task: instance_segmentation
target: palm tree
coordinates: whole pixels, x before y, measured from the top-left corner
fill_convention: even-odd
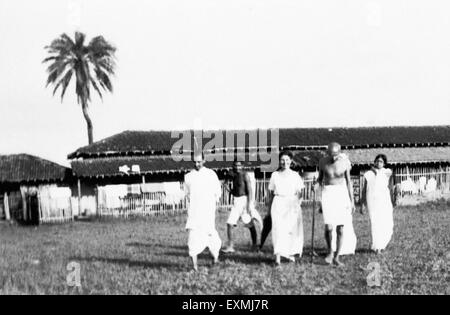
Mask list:
[[[48,77],[46,87],[50,84],[54,85],[53,96],[61,86],[61,103],[72,76],[75,75],[76,81],[76,88],[77,102],[81,105],[84,117],[87,123],[88,137],[89,144],[93,144],[93,128],[92,121],[89,115],[88,107],[91,100],[91,95],[90,91],[92,86],[102,99],[103,97],[101,89],[112,93],[113,89],[110,77],[115,74],[115,54],[116,48],[109,43],[101,36],[94,37],[86,47],[85,42],[86,35],[80,32],[75,32],[75,40],[73,40],[65,33],[56,38],[50,45],[45,47],[50,56],[43,60],[43,63],[51,62],[47,69]]]

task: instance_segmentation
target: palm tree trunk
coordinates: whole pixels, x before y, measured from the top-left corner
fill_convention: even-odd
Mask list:
[[[87,124],[88,139],[88,143],[89,145],[93,143],[93,126],[91,118],[90,118],[87,104],[84,102],[83,101],[82,108],[83,114]]]

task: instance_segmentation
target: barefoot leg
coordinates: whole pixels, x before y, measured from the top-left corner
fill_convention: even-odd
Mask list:
[[[343,241],[343,225],[339,225],[338,227],[337,225],[337,246],[335,256],[333,260],[333,263],[337,266],[341,267],[345,265],[339,259]]]
[[[328,253],[325,259],[325,262],[328,264],[332,264],[333,260],[333,253],[331,243],[332,245],[332,230],[334,228],[330,225],[326,225],[325,228],[325,237],[327,245]]]
[[[193,256],[191,257],[192,259],[192,264],[193,270],[198,271],[197,258],[197,256]]]

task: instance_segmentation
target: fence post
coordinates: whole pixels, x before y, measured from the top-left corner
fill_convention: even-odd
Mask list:
[[[74,221],[74,213],[73,208],[72,199],[73,198],[69,197],[69,203],[70,211],[71,221]]]
[[[95,193],[95,200],[96,212],[96,216],[98,217],[102,216],[100,215],[99,198],[99,192],[98,185],[97,185],[94,191]]]
[[[81,209],[82,209],[81,204],[81,182],[79,178],[77,182],[78,192],[78,209],[79,207],[78,212],[80,217],[82,212]]]
[[[6,219],[7,221],[11,220],[10,212],[9,207],[8,193],[6,191],[4,194],[4,207]]]
[[[39,224],[40,224],[43,218],[42,219],[41,206],[41,197],[39,192],[38,190],[37,195],[38,210]]]
[[[316,192],[317,194],[315,187],[316,181],[316,177],[314,176],[311,184],[312,186],[311,185],[312,209],[312,222],[311,249],[311,263],[313,263],[313,257],[318,255],[315,252],[314,246],[315,228],[315,219],[316,199]]]

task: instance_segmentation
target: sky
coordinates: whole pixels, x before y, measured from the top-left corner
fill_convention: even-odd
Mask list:
[[[46,88],[46,67],[41,61],[47,56],[44,47],[63,32],[73,36],[76,29],[85,33],[89,39],[100,34],[117,47],[117,72],[113,80],[114,92],[101,99],[95,96],[90,106],[94,127],[94,141],[100,140],[125,130],[171,130],[199,128],[209,129],[224,128],[336,127],[403,125],[450,125],[450,2],[443,0],[340,0],[164,0],[154,1],[132,0],[0,0],[0,154],[30,153],[68,166],[67,155],[87,143],[86,124],[71,84],[62,103],[58,95],[52,96],[52,88]]]

